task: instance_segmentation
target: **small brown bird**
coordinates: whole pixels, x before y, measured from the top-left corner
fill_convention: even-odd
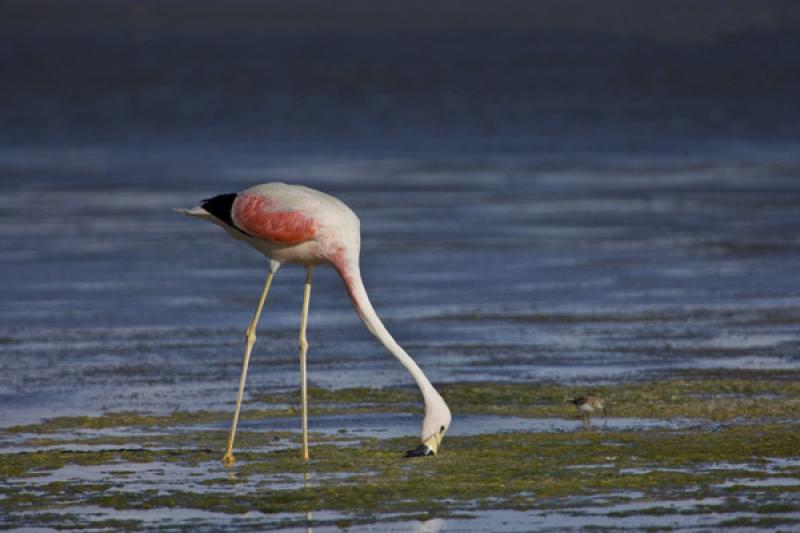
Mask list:
[[[592,414],[598,411],[602,411],[604,416],[606,416],[606,411],[605,400],[597,396],[589,394],[587,394],[568,401],[576,406],[576,407],[581,413],[585,421],[588,421]]]

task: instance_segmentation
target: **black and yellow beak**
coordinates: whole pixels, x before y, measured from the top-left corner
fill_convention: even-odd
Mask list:
[[[405,457],[418,457],[433,456],[437,454],[444,436],[443,432],[438,432],[433,435],[424,441],[416,448],[406,452]]]

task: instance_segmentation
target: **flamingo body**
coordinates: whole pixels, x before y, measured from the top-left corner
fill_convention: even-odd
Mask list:
[[[257,194],[244,194],[237,197],[233,205],[232,218],[236,225],[248,234],[275,244],[288,245],[296,245],[313,239],[316,235],[318,230],[316,220],[296,210],[283,210],[266,196]]]
[[[237,193],[224,194],[205,200],[200,206],[187,210],[178,210],[186,214],[201,217],[220,225],[233,237],[246,242],[267,256],[275,264],[291,263],[313,266],[323,263],[331,264],[344,277],[349,277],[352,270],[357,269],[360,249],[360,222],[356,214],[345,204],[334,197],[307,187],[276,182],[258,185]]]
[[[425,412],[421,430],[421,445],[416,449],[408,453],[412,456],[436,454],[451,421],[451,414],[445,402],[413,360],[393,339],[372,307],[361,279],[359,264],[360,244],[360,221],[354,212],[337,198],[307,187],[282,183],[269,183],[254,186],[238,193],[220,195],[203,201],[199,207],[177,210],[183,214],[203,218],[223,227],[230,236],[246,242],[269,258],[270,275],[251,328],[255,330],[255,325],[272,276],[284,262],[304,265],[308,271],[304,311],[301,321],[301,359],[304,359],[305,325],[311,268],[320,264],[329,264],[338,272],[344,283],[355,309],[366,326],[409,372],[415,380],[423,396]],[[238,410],[238,404],[231,437],[232,442]],[[239,401],[246,371],[245,361]],[[245,358],[249,357],[250,343]]]

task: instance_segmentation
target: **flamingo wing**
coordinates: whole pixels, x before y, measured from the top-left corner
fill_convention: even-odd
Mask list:
[[[299,210],[282,209],[268,197],[257,194],[242,194],[237,196],[233,204],[231,212],[233,221],[238,227],[251,236],[275,243],[287,245],[299,244],[310,240],[316,235],[317,227],[316,221]]]

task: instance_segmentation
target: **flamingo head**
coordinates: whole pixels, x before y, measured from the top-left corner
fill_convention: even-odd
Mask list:
[[[438,393],[434,392],[426,397],[425,406],[425,416],[423,420],[421,434],[421,441],[417,448],[406,452],[406,457],[419,457],[436,455],[439,451],[443,439],[445,434],[449,428],[451,421],[451,414],[447,405]]]

